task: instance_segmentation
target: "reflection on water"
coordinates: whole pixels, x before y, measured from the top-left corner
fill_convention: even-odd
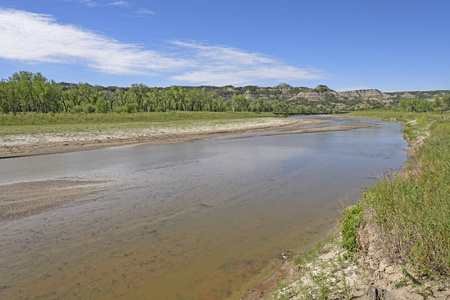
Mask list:
[[[157,146],[128,146],[90,151],[0,160],[0,184],[38,180],[82,178],[107,181],[107,189],[99,194],[72,202],[54,210],[14,221],[0,223],[0,279],[0,297],[4,299],[29,298],[75,298],[108,299],[114,297],[126,299],[210,299],[239,298],[245,290],[266,277],[279,265],[278,255],[285,250],[298,251],[320,238],[338,217],[339,201],[355,202],[360,193],[360,187],[370,185],[383,168],[399,169],[407,156],[402,149],[406,147],[399,124],[364,119],[339,119],[327,124],[356,124],[373,126],[350,131],[266,136],[255,134],[248,138],[232,139],[228,136],[189,143]]]

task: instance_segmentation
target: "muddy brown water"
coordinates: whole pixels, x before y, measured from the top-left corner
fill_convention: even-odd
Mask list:
[[[322,237],[339,216],[340,201],[349,204],[358,200],[361,186],[370,186],[383,170],[398,171],[405,162],[407,145],[403,138],[401,124],[370,119],[341,119],[332,119],[329,125],[367,125],[371,127],[345,131],[265,136],[261,133],[243,134],[244,138],[235,135],[180,144],[152,146],[127,146],[89,151],[0,160],[0,184],[48,180],[92,180],[105,182],[105,191],[64,204],[53,210],[15,220],[0,223],[0,299],[11,299],[238,299],[250,288],[268,277],[281,263],[279,256],[283,251],[299,252]]]

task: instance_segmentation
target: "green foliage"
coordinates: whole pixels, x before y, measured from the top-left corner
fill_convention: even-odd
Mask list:
[[[83,111],[83,107],[82,107],[78,105],[77,105],[73,107],[72,110],[73,113],[82,113]]]
[[[426,124],[431,132],[424,145],[417,151],[408,164],[408,175],[403,179],[397,179],[389,176],[384,180],[379,182],[364,195],[362,201],[366,207],[374,212],[373,220],[386,231],[386,244],[393,252],[408,258],[418,271],[423,273],[436,272],[446,275],[450,274],[450,150],[450,127],[449,116],[428,114],[417,117],[417,124],[408,127],[412,134]]]
[[[434,107],[433,106],[433,102],[430,102],[426,100],[416,99],[417,98],[413,98],[411,99],[401,99],[398,104],[398,108],[403,111],[410,112],[422,112],[433,111]]]
[[[138,108],[139,108],[137,103],[129,103],[124,106],[124,111],[127,113],[134,113],[138,112]]]
[[[96,107],[94,105],[90,104],[86,104],[83,108],[84,113],[91,114],[91,113],[95,113],[96,111]]]
[[[362,225],[363,221],[363,217],[364,213],[362,204],[358,202],[358,204],[350,208],[346,208],[342,211],[343,217],[340,221],[342,229],[342,247],[346,249],[349,253],[353,253],[357,250],[356,234],[356,230]]]
[[[101,114],[97,113],[93,114],[85,114],[82,107],[77,106],[72,109],[79,113],[66,113],[55,114],[50,124],[45,114],[35,113],[0,114],[0,126],[4,127],[8,126],[24,126],[33,125],[60,124],[62,125],[67,124],[103,124],[153,122],[176,122],[206,120],[229,120],[266,117],[274,117],[275,115],[271,113],[263,113],[259,114],[242,112],[213,112],[185,112],[181,111],[163,112],[159,113],[155,112],[143,112],[131,114],[118,113],[112,114]]]
[[[345,100],[337,98],[332,90],[325,86],[319,86],[315,89],[288,86],[273,88],[263,88],[255,86],[239,87],[212,87],[208,86],[192,87],[171,86],[170,88],[151,88],[141,83],[136,83],[127,88],[92,86],[87,83],[71,84],[58,84],[48,80],[39,73],[35,74],[22,71],[0,82],[0,113],[37,112],[70,112],[79,111],[78,107],[95,106],[97,113],[122,112],[134,113],[139,112],[200,111],[221,112],[228,111],[265,112],[314,114],[377,107],[383,105],[378,102],[355,99]],[[321,93],[322,100],[316,101],[309,101],[305,99],[290,100],[299,93],[307,91]]]
[[[139,112],[196,111],[222,112],[227,111],[267,112],[305,114],[322,114],[379,108],[383,108],[387,105],[382,102],[354,97],[350,99],[336,96],[335,92],[324,85],[320,85],[313,89],[283,85],[276,87],[259,87],[255,86],[237,87],[230,86],[220,87],[205,86],[191,87],[172,86],[168,88],[151,88],[142,83],[135,83],[127,88],[92,86],[87,83],[71,84],[62,83],[58,84],[48,80],[39,73],[34,74],[30,72],[21,71],[4,80],[0,81],[0,113],[39,112],[74,112],[75,107],[84,107],[89,104],[95,106],[97,113],[120,112],[134,113]],[[428,97],[436,97],[435,101],[428,101],[421,99],[403,99],[399,101],[397,108],[403,111],[429,111],[444,112],[450,108],[450,95],[445,95],[446,90],[438,93],[427,92]],[[315,101],[297,97],[300,92],[316,93],[318,97]],[[415,96],[422,97],[421,92],[416,92]]]
[[[106,113],[110,111],[110,106],[109,104],[104,97],[100,97],[97,101],[95,107],[96,105],[96,111],[99,113]]]

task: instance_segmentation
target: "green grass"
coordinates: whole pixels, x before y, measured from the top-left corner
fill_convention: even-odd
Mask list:
[[[406,125],[405,134],[412,138],[423,135],[425,131],[429,131],[429,135],[420,149],[409,160],[407,164],[408,172],[406,178],[396,178],[392,176],[388,176],[366,192],[361,200],[365,213],[373,212],[372,221],[384,230],[386,234],[385,247],[389,248],[391,253],[395,253],[407,259],[414,265],[416,272],[424,274],[437,273],[443,275],[450,275],[450,121],[449,114],[381,112],[366,112],[351,115],[368,117],[395,118],[405,123],[413,120],[417,120]]]
[[[357,264],[352,258],[357,246],[355,231],[366,222],[367,217],[385,232],[385,247],[392,253],[396,253],[409,260],[414,270],[419,275],[440,275],[449,276],[450,270],[450,114],[424,113],[407,113],[382,110],[377,111],[352,112],[347,116],[378,118],[399,121],[405,123],[405,137],[411,139],[421,136],[429,135],[424,144],[409,160],[407,164],[408,174],[404,177],[395,177],[388,174],[384,180],[378,181],[375,186],[366,190],[358,204],[342,211],[343,217],[341,221],[342,235],[341,243],[336,237],[327,237],[297,256],[294,261],[304,276],[297,280],[297,287],[289,289],[285,285],[274,292],[272,299],[289,299],[292,294],[302,299],[352,299],[351,287],[346,284],[346,274],[342,271],[350,260]],[[416,292],[426,296],[430,295],[429,288],[422,288],[420,282],[404,268],[402,267],[403,279],[392,284],[395,289],[410,286],[419,287]],[[319,257],[338,243],[346,250],[336,259],[328,261],[320,261]]]
[[[274,117],[275,115],[271,113],[230,112],[194,112],[173,111],[167,112],[136,113],[132,114],[118,113],[110,113],[102,114],[98,113],[90,114],[80,113],[76,114],[68,113],[62,113],[56,114],[50,113],[46,114],[40,113],[31,113],[5,114],[0,114],[0,126],[46,125],[82,124],[122,123],[139,122],[161,122],[184,121],[214,120],[221,119],[241,119],[263,117]]]
[[[178,112],[154,113],[116,114],[117,113],[99,114],[59,114],[23,113],[14,115],[12,114],[0,114],[0,136],[19,134],[66,134],[85,132],[99,132],[124,129],[154,128],[175,126],[180,127],[187,127],[193,124],[199,125],[203,122],[207,122],[212,121],[216,124],[227,123],[255,118],[268,117],[274,117],[272,113],[220,112],[213,113],[209,112]]]

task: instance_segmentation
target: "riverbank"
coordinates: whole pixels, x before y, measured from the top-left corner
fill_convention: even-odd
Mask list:
[[[193,140],[243,132],[255,132],[273,129],[281,129],[322,124],[328,121],[315,119],[294,119],[267,117],[263,118],[243,118],[223,120],[197,120],[186,122],[175,121],[163,122],[144,122],[109,124],[98,124],[78,130],[71,127],[33,125],[33,130],[27,133],[23,133],[24,128],[17,129],[15,125],[2,129],[4,134],[0,136],[0,158],[7,158],[87,150],[116,146],[135,144],[148,145],[155,145],[188,142]],[[83,180],[52,180],[50,181],[24,182],[0,186],[0,222],[16,219],[49,210],[71,201],[97,193],[105,189],[103,183]]]
[[[43,127],[38,125],[30,126],[28,133],[22,128],[18,132],[13,125],[2,129],[3,133],[0,137],[0,158],[15,157],[46,154],[78,151],[133,144],[143,144],[154,145],[186,142],[204,138],[208,138],[220,135],[238,133],[249,131],[258,131],[296,126],[302,126],[318,124],[319,120],[310,119],[306,120],[298,120],[283,118],[253,118],[222,120],[197,120],[186,122],[179,121],[159,122],[140,122],[128,123],[92,124],[88,127],[75,125],[71,126],[49,125]]]
[[[345,209],[342,224],[342,233],[337,231],[295,258],[291,273],[296,273],[297,279],[293,280],[286,278],[279,282],[272,294],[245,299],[365,299],[450,299],[449,255],[449,207],[448,160],[449,115],[384,112],[365,112],[352,115],[359,117],[383,118],[402,122],[405,126],[405,139],[409,142],[408,161],[403,173],[388,176],[366,192],[357,206]]]

